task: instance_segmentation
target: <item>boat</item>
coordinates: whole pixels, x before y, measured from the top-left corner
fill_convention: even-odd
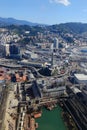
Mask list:
[[[34,114],[34,118],[38,118],[41,117],[42,113],[41,115],[41,111],[40,113],[36,113]]]

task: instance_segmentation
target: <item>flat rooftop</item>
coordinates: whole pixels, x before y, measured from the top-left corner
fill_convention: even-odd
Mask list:
[[[75,77],[79,80],[87,80],[87,75],[83,74],[74,74]]]

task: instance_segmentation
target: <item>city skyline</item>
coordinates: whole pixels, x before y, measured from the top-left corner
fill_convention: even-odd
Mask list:
[[[87,14],[87,9],[86,4],[87,6],[87,1],[85,0],[84,1],[84,2],[81,0],[74,1],[76,0],[42,0],[44,1],[38,0],[31,0],[33,1],[25,0],[11,0],[7,1],[5,0],[1,0],[0,3],[1,6],[0,11],[0,17],[8,18],[11,17],[21,20],[25,20],[36,23],[51,24],[56,24],[70,22],[78,22],[87,23],[86,12]]]

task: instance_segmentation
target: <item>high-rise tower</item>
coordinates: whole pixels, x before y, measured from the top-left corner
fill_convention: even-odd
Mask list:
[[[58,50],[59,46],[58,38],[55,37],[54,40],[54,44],[53,48],[57,50]]]
[[[7,44],[5,46],[5,55],[8,56],[10,55],[10,48],[9,50],[10,46],[11,45]]]

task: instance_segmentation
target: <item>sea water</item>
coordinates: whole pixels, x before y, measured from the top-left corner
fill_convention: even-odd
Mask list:
[[[42,109],[42,116],[40,118],[36,119],[37,124],[38,122],[38,126],[37,130],[67,130],[67,126],[65,126],[65,124],[63,120],[61,114],[62,114],[62,110],[58,105],[57,107],[50,111],[51,110],[48,110],[45,108]]]

